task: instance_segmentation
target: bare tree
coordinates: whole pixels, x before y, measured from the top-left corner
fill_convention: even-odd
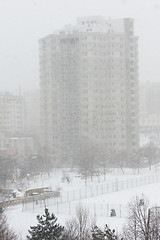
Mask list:
[[[16,161],[14,157],[8,156],[7,155],[7,154],[2,155],[4,156],[0,156],[0,186],[1,188],[5,188],[7,187],[7,183],[10,179],[11,182],[11,180],[14,176],[15,170],[16,169],[15,162]]]
[[[96,172],[99,155],[99,150],[95,142],[85,138],[81,138],[79,142],[79,146],[77,150],[77,155],[79,171],[80,175],[84,178],[85,182],[86,185],[87,183],[87,178],[90,177],[92,182],[93,178],[93,176]]]
[[[149,209],[150,221],[150,227],[151,231],[150,236],[150,240],[152,239],[153,240],[159,240],[160,238],[160,207],[153,207]]]
[[[113,158],[113,163],[115,167],[119,167],[121,170],[124,175],[125,173],[123,168],[126,166],[127,158],[128,156],[126,151],[119,151],[121,150],[112,152]]]
[[[147,158],[149,166],[150,171],[151,169],[153,164],[156,164],[156,160],[158,153],[158,149],[156,145],[151,142],[151,143],[146,144],[142,149],[143,155],[146,159]]]
[[[0,213],[0,239],[3,240],[18,240],[19,238],[9,227],[7,223],[5,215],[2,213]]]
[[[105,146],[99,146],[99,156],[98,163],[100,167],[101,169],[102,167],[102,171],[104,178],[104,182],[106,179],[106,175],[108,168],[109,170],[111,159],[111,152],[110,150],[105,148]]]
[[[89,214],[88,210],[81,205],[77,206],[76,217],[71,219],[66,222],[65,235],[63,238],[65,240],[90,240],[91,238],[91,224],[89,220]]]
[[[123,238],[119,238],[116,234],[114,229],[112,230],[111,230],[106,223],[105,227],[103,232],[96,224],[96,219],[92,219],[92,221],[91,222],[89,218],[89,214],[88,210],[81,205],[80,204],[77,208],[77,211],[76,218],[72,218],[71,220],[67,221],[66,226],[64,231],[63,240],[106,240],[114,240],[119,239],[123,240]]]
[[[123,232],[124,240],[129,240],[127,239],[134,240],[159,240],[160,238],[160,218],[158,212],[152,209],[156,209],[154,208],[149,208],[149,202],[146,196],[142,195],[140,197],[138,196],[132,199],[132,200],[129,204],[129,216],[128,221],[123,230]]]

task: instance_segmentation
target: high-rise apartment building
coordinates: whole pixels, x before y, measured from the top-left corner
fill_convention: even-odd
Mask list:
[[[40,89],[41,111],[42,145],[47,149],[54,161],[61,160],[65,161],[74,149],[74,144],[78,138],[85,136],[104,146],[107,150],[128,151],[136,149],[139,143],[138,130],[138,53],[137,38],[134,34],[133,19],[106,19],[100,16],[88,17],[78,18],[76,26],[68,25],[52,34],[47,36],[40,40]]]

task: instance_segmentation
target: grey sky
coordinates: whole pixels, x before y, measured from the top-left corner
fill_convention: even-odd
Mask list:
[[[130,17],[135,19],[135,32],[139,37],[139,77],[140,81],[160,81],[160,0],[0,0],[0,82],[0,90],[17,91],[20,85],[24,89],[35,89],[39,87],[39,74],[38,39],[46,35],[51,33],[56,29],[60,28],[69,23],[75,24],[77,17],[93,15],[101,15],[107,18],[121,18]]]

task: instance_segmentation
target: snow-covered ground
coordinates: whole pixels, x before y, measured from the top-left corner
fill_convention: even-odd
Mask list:
[[[85,183],[84,179],[80,179],[79,175],[76,171],[68,169],[55,169],[48,177],[48,174],[36,176],[32,176],[32,177],[28,179],[27,177],[22,181],[16,181],[9,186],[9,188],[15,189],[19,189],[23,191],[27,189],[40,187],[44,187],[48,186],[53,190],[59,188],[63,190],[69,190],[75,189],[79,189],[84,188],[85,184]],[[108,182],[106,183],[113,182],[113,180],[122,180],[127,179],[138,176],[150,175],[151,174],[160,171],[160,166],[158,165],[159,166],[154,166],[151,171],[148,169],[140,169],[138,174],[138,169],[122,169],[122,170],[119,168],[115,169],[111,169],[107,172],[105,176],[102,174],[98,176],[94,176],[92,181],[88,176],[87,182],[87,186],[92,186],[96,184],[103,183]],[[67,176],[71,180],[69,184],[68,185],[66,181],[62,183],[62,177]]]
[[[133,196],[138,195],[145,194],[149,199],[151,205],[160,205],[160,195],[159,193],[160,183],[158,183],[143,185],[143,183],[148,183],[143,181],[142,186],[132,184],[131,189],[122,190],[117,188],[116,191],[102,194],[99,192],[91,197],[88,195],[86,199],[84,195],[81,199],[73,201],[68,201],[64,203],[62,200],[58,202],[54,199],[47,199],[21,205],[10,207],[6,210],[6,214],[8,218],[8,222],[13,229],[22,236],[22,239],[26,239],[26,235],[29,227],[37,224],[36,218],[37,214],[43,214],[45,206],[49,207],[49,211],[54,213],[58,218],[58,222],[64,225],[66,220],[71,217],[75,215],[76,211],[76,207],[80,204],[84,205],[89,211],[91,218],[96,218],[98,225],[103,227],[106,222],[110,227],[120,231],[125,221],[127,214],[127,205],[130,200]],[[157,173],[155,173],[155,168],[151,171],[145,169],[141,170],[139,174],[135,171],[129,169],[125,169],[125,173],[124,175],[120,169],[113,170],[107,174],[105,180],[103,174],[99,177],[95,176],[92,181],[88,179],[86,187],[84,179],[80,179],[74,171],[66,171],[65,173],[70,177],[71,181],[70,183],[64,182],[61,181],[64,174],[60,169],[53,172],[49,178],[47,175],[32,180],[28,180],[27,184],[27,188],[40,187],[45,186],[49,186],[53,189],[60,188],[62,193],[71,191],[70,192],[74,193],[74,191],[78,190],[84,193],[85,189],[89,189],[96,186],[100,186],[118,181],[126,181],[126,182],[130,179],[134,179],[136,184],[136,178],[143,177],[143,179],[149,175],[153,176],[155,174],[159,173],[159,168],[156,169]],[[116,210],[117,216],[115,217],[110,217],[110,211],[112,207]]]

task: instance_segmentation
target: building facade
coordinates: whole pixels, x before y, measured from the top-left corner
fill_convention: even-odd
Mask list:
[[[108,150],[127,151],[131,151],[137,148],[139,143],[138,124],[138,39],[134,34],[133,19],[125,19],[107,20],[103,17],[99,16],[91,17],[78,18],[76,26],[68,25],[52,34],[40,39],[40,86],[42,145],[50,155],[53,161],[64,161],[71,156],[74,151],[74,143],[80,138],[86,137],[102,145]]]
[[[34,154],[34,142],[33,138],[27,138],[23,137],[11,138],[8,137],[8,138],[1,136],[0,137],[0,158],[1,156],[10,157],[24,157],[29,155]]]
[[[141,145],[144,145],[149,143],[153,143],[159,147],[160,145],[160,110],[159,105],[160,107],[160,83],[158,82],[141,82],[139,90],[140,94],[140,100],[139,98],[140,104],[140,116],[139,120],[140,132],[140,139]]]
[[[159,109],[160,103],[160,83],[156,82],[148,82],[144,83],[141,83],[140,86],[140,131],[143,133],[159,133],[160,135],[160,107]]]
[[[0,134],[8,135],[9,136],[13,136],[22,135],[24,131],[24,103],[23,98],[24,97],[15,95],[8,93],[0,93]]]
[[[39,137],[40,133],[40,93],[39,88],[38,90],[26,91],[25,91],[23,95],[24,97],[24,131],[26,136]]]

